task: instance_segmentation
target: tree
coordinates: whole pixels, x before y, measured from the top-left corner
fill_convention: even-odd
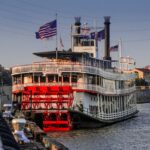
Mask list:
[[[136,78],[135,82],[136,86],[147,86],[149,84],[144,80],[146,79],[140,78]]]

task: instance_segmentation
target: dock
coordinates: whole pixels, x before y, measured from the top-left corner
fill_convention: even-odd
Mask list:
[[[17,142],[14,137],[12,131],[13,131],[9,125],[4,118],[0,114],[0,150],[69,150],[69,149],[59,142],[54,139],[52,139],[49,137],[47,135],[44,131],[33,122],[29,121],[27,121],[26,126],[24,131],[29,140],[30,138],[30,143],[24,143],[21,141]]]

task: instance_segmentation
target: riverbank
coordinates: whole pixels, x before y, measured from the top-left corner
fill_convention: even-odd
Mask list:
[[[5,120],[0,113],[0,150],[70,150],[61,143],[57,141],[53,138],[51,138],[33,122],[29,121],[27,121],[24,129],[25,136],[31,141],[27,143],[23,140],[24,138],[21,133],[18,132],[14,132],[13,126],[11,124],[11,120],[10,122],[9,118]],[[18,128],[22,129],[23,126],[21,124],[20,128],[16,123],[15,125],[16,129]],[[19,131],[21,132],[21,130]]]
[[[26,133],[27,137],[31,140],[31,143],[20,145],[21,150],[26,150],[24,149],[29,150],[27,149],[32,150],[32,149],[35,150],[40,150],[38,149],[43,150],[70,150],[61,143],[52,138],[51,138],[46,134],[48,133],[46,133],[33,122],[29,121],[27,121],[25,130],[27,134]]]

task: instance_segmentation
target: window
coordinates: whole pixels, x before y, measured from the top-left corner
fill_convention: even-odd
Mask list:
[[[64,75],[63,78],[63,82],[69,82],[69,75]]]
[[[75,83],[77,83],[77,75],[72,75],[71,81]]]

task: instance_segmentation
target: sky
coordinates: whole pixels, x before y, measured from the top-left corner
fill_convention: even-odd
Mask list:
[[[61,36],[65,49],[69,49],[71,46],[70,38],[71,24],[74,24],[74,17],[80,16],[82,24],[87,22],[89,26],[93,26],[104,27],[104,16],[111,16],[110,37],[111,35],[110,45],[112,46],[118,44],[118,42],[121,38],[122,44],[122,56],[129,56],[135,59],[136,63],[136,67],[145,67],[146,65],[150,65],[150,16],[149,18],[150,10],[150,0],[4,0],[0,0],[0,64],[6,67],[12,67],[17,65],[30,64],[38,59],[31,53],[38,52],[55,50],[56,46],[56,39],[55,37],[49,40],[41,40],[35,38],[35,32],[37,32],[40,26],[55,19],[57,12],[58,30],[58,35],[57,33],[58,40]],[[112,54],[111,52],[112,57],[116,58],[118,54],[116,51]],[[104,41],[99,42],[99,46],[100,48]],[[101,57],[103,57],[103,49],[101,53]],[[59,41],[58,46],[59,48]]]

